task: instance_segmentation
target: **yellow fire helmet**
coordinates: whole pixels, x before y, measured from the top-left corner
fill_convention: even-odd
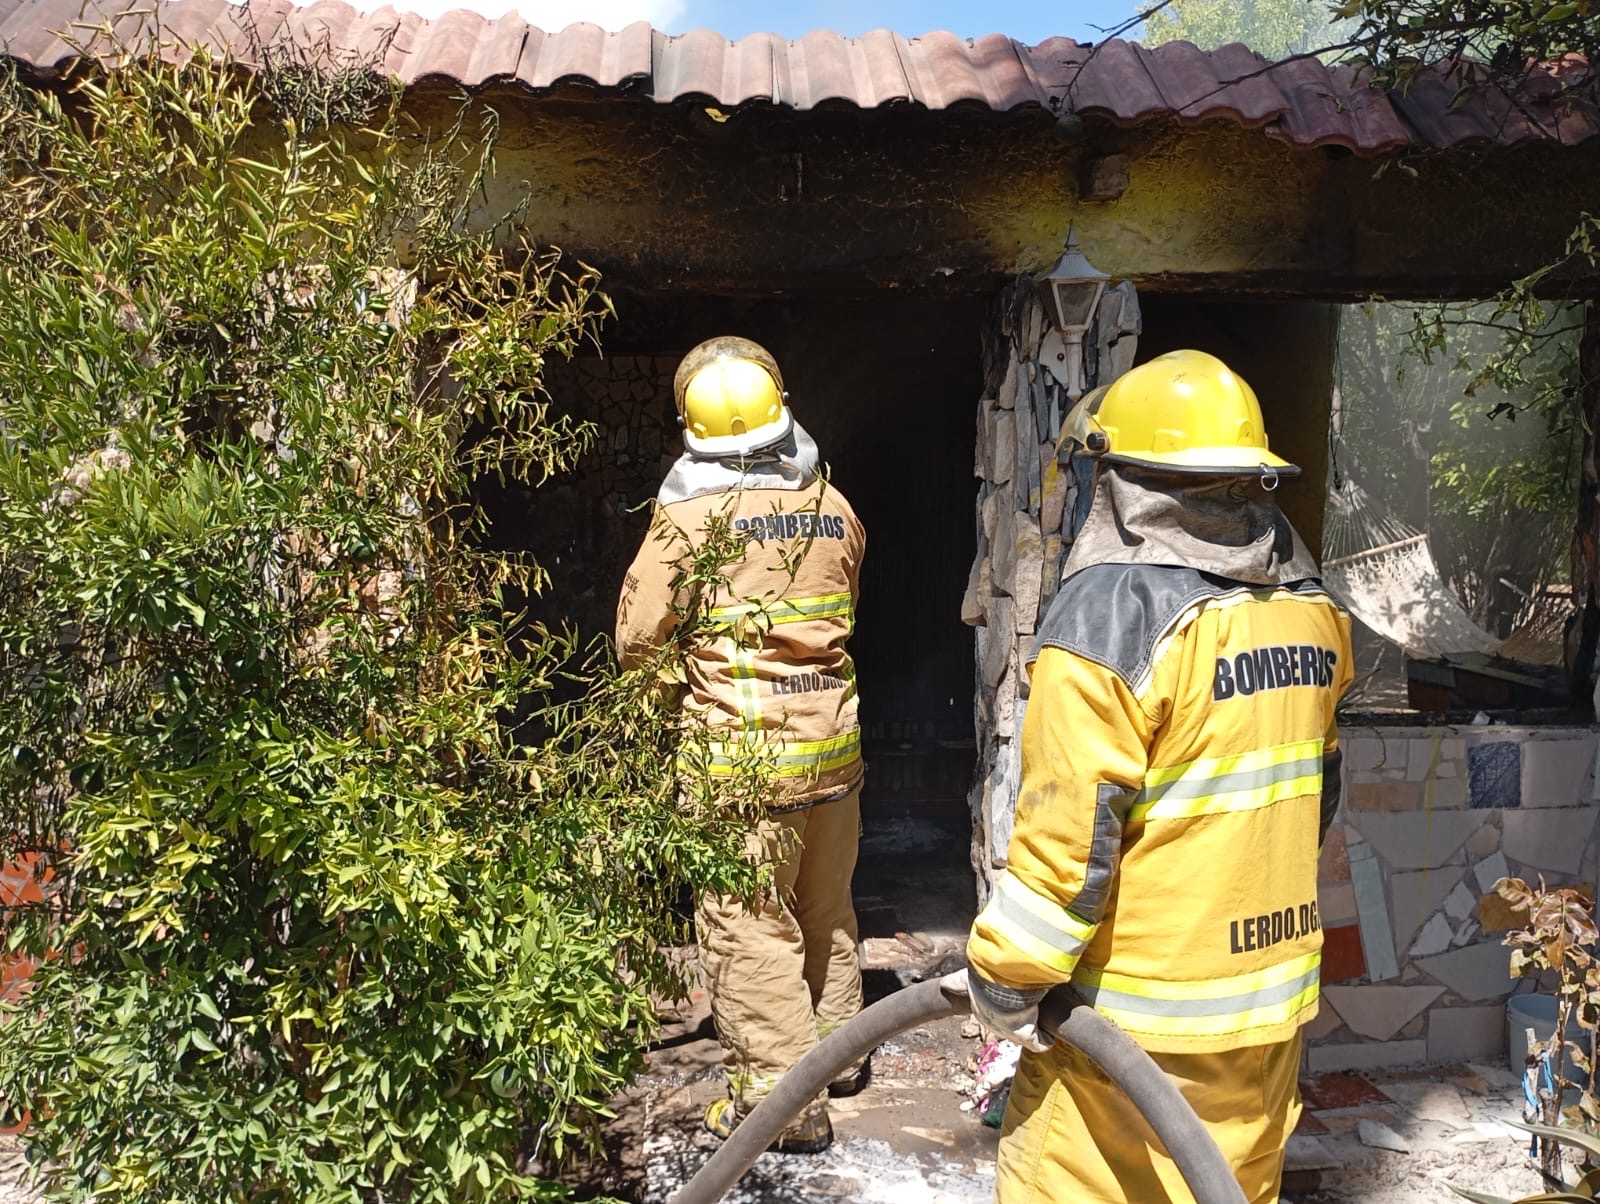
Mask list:
[[[1155,357],[1085,397],[1066,425],[1082,427],[1081,441],[1087,450],[1105,460],[1186,473],[1214,475],[1257,474],[1267,477],[1293,477],[1301,470],[1270,451],[1260,406],[1253,390],[1220,359],[1199,350],[1178,350]]]
[[[721,336],[701,342],[684,357],[676,372],[674,382],[675,398],[686,447],[697,455],[721,457],[746,454],[780,443],[793,429],[780,371],[774,358],[761,345],[739,336]]]

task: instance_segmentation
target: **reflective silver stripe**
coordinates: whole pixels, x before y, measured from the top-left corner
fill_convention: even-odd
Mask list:
[[[1094,1006],[1132,1013],[1156,1016],[1187,1017],[1226,1016],[1244,1013],[1286,1002],[1319,983],[1320,964],[1289,981],[1242,994],[1200,999],[1153,998],[1078,982],[1073,985],[1085,1001]]]
[[[757,731],[763,727],[762,709],[754,650],[735,645],[730,660],[730,673],[735,685],[740,715],[744,728],[749,731]]]
[[[1009,897],[1004,889],[996,889],[986,910],[992,909],[999,918],[1061,953],[1074,957],[1080,955],[1086,947],[1087,941],[1077,938],[1055,926]]]
[[[776,599],[770,602],[746,602],[713,608],[709,616],[713,621],[726,622],[744,617],[759,616],[774,625],[798,622],[808,619],[838,617],[853,617],[853,600],[849,592],[794,599]]]
[[[1180,777],[1168,782],[1146,787],[1139,792],[1137,803],[1157,802],[1166,799],[1194,799],[1261,788],[1319,773],[1322,769],[1322,757],[1318,755],[1252,770],[1235,772],[1207,778]]]
[[[756,735],[741,743],[714,741],[709,743],[707,751],[711,754],[708,767],[713,774],[727,775],[741,756],[764,760],[774,766],[779,777],[801,776],[809,772],[826,772],[853,763],[860,755],[860,729],[856,728],[845,734],[820,741],[784,742],[762,739]]]

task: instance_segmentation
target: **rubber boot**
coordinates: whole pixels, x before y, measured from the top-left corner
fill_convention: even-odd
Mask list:
[[[826,1107],[814,1105],[781,1132],[776,1140],[768,1147],[771,1151],[788,1154],[813,1154],[822,1152],[832,1144],[833,1136],[830,1119]],[[734,1101],[726,1096],[712,1101],[706,1110],[703,1123],[706,1130],[721,1139],[729,1137],[741,1118],[736,1115]]]
[[[870,1054],[866,1059],[828,1083],[827,1093],[830,1098],[837,1098],[855,1096],[871,1082],[872,1066]]]

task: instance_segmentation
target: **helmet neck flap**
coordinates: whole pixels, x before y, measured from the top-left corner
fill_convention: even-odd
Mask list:
[[[660,488],[657,499],[663,505],[708,493],[738,489],[802,489],[812,484],[818,477],[819,455],[815,442],[798,422],[790,421],[788,435],[778,444],[744,456],[706,457],[687,450],[677,459]]]
[[[1316,561],[1258,476],[1162,472],[1140,466],[1090,460],[1088,503],[1069,554],[1063,578],[1098,563],[1155,564],[1189,568],[1250,585],[1284,585],[1321,576]]]

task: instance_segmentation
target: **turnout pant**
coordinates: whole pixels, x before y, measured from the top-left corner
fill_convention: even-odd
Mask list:
[[[697,910],[697,927],[701,960],[707,979],[729,1087],[738,1116],[746,1115],[820,1039],[861,1010],[862,994],[856,921],[850,892],[861,824],[858,786],[840,799],[766,817],[750,838],[749,855],[774,863],[775,889],[749,910],[733,898],[706,895]]]
[[[1003,1123],[997,1170],[996,1204],[1049,1204],[1056,1201],[1090,1204],[1192,1204],[1193,1196],[1150,1128],[1119,1088],[1076,1050],[1057,1045],[1039,1055],[1024,1053],[1015,1079]],[[1298,1034],[1289,1041],[1206,1054],[1151,1053],[1190,1103],[1234,1170],[1250,1204],[1271,1204],[1278,1200],[1285,1145],[1301,1114],[1297,1077],[1301,1042]]]

